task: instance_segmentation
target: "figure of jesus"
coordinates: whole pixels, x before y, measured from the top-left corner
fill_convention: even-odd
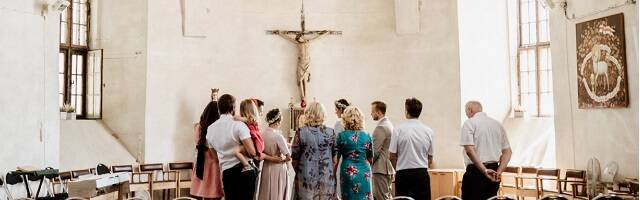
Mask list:
[[[326,31],[319,31],[308,34],[310,36],[305,36],[304,32],[300,31],[293,35],[287,34],[288,31],[274,31],[279,35],[284,38],[292,42],[297,45],[298,51],[297,74],[297,84],[300,90],[301,100],[304,100],[306,96],[306,83],[310,81],[310,74],[309,70],[310,62],[310,56],[308,51],[311,40],[312,41],[328,34],[330,31],[324,30]]]

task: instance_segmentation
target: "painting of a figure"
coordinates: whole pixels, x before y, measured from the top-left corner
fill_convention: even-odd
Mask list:
[[[576,24],[577,65],[578,91],[578,104],[580,109],[603,108],[612,108],[627,107],[629,102],[625,45],[624,15],[621,13]]]

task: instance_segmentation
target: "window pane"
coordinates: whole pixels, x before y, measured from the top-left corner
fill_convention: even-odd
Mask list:
[[[529,71],[535,71],[536,69],[536,54],[535,49],[529,49],[527,50],[528,58]]]
[[[72,75],[71,78],[72,78],[71,81],[71,90],[70,92],[72,95],[77,94],[77,83],[78,83],[77,79],[77,75]]]
[[[549,23],[546,19],[545,21],[541,21],[539,25],[539,30],[540,42],[548,42],[549,40]]]
[[[528,11],[529,22],[536,22],[536,1],[538,0],[532,0],[528,5]]]
[[[540,115],[546,115],[550,116],[554,114],[553,99],[553,94],[551,93],[543,93],[542,95],[541,93],[540,106]]]
[[[59,73],[64,73],[65,63],[65,53],[59,53]]]
[[[67,7],[62,13],[61,11],[60,17],[62,18],[60,18],[62,22],[67,22],[68,15],[69,9],[69,7]]]
[[[76,24],[80,23],[79,16],[80,12],[78,11],[80,11],[79,7],[79,3],[75,3],[75,0],[74,3],[72,5],[72,12],[73,10],[72,17],[72,21],[75,25]]]
[[[87,24],[87,14],[88,16],[87,4],[80,4],[80,8],[79,10],[80,14],[80,18],[79,23],[85,25]]]
[[[540,91],[542,92],[546,92],[550,91],[549,84],[549,73],[548,75],[547,71],[540,71]]]
[[[522,24],[524,25],[521,25],[520,35],[521,45],[525,45],[530,43],[529,40],[529,26],[526,24]]]
[[[538,20],[544,20],[548,19],[548,13],[547,9],[544,8],[541,3],[538,3],[537,11],[538,13]]]
[[[540,67],[540,70],[547,70],[549,67],[548,57],[549,55],[549,48],[539,48],[538,53],[539,51],[538,63]]]
[[[75,108],[76,108],[76,99],[75,97],[77,96],[73,95],[72,94],[70,101],[70,105]],[[77,112],[77,109],[76,110]]]
[[[520,50],[519,53],[520,71],[526,71],[528,70],[528,66],[527,64],[528,62],[527,57],[528,59],[528,55],[526,50]]]
[[[68,42],[68,24],[65,22],[61,22],[60,25],[60,43],[67,44]]]
[[[59,107],[62,107],[64,103],[64,99],[63,94],[58,93],[60,94],[58,95],[59,97]]]
[[[80,29],[79,25],[75,24],[73,24],[72,27],[72,44],[77,45],[79,44],[79,29]]]
[[[78,74],[76,73],[77,65],[77,59],[78,55],[72,55],[71,62],[72,60],[71,70],[71,74]]]
[[[521,93],[525,93],[529,92],[528,87],[529,89],[528,72],[522,72],[524,73],[520,73],[520,87]]]
[[[528,1],[521,1],[520,4],[520,18],[519,22],[523,24],[528,22]]]
[[[536,77],[536,73],[532,72],[528,74],[528,82],[529,86],[528,88],[528,92],[534,93],[537,92]]]
[[[80,115],[82,114],[83,103],[82,96],[76,96],[76,101],[77,103],[76,112],[79,116]]]
[[[537,42],[537,35],[536,30],[537,32],[536,23],[530,23],[529,26],[529,44],[532,44]]]
[[[65,88],[64,79],[64,74],[60,74],[58,75],[59,83],[59,93],[62,93],[60,94],[64,93],[64,86]]]
[[[86,46],[87,44],[87,27],[82,25],[81,27],[80,25],[80,33],[79,31],[80,35],[79,40],[80,40],[79,45],[81,45]]]
[[[83,70],[84,56],[82,55],[77,55],[77,63],[78,63],[77,65],[76,74],[82,75],[83,74]]]
[[[522,104],[526,111],[529,115],[537,115],[536,96],[535,94],[523,94],[522,99]]]
[[[77,85],[76,83],[77,87],[77,93],[75,94],[84,94],[83,90],[84,80],[83,76],[79,75],[77,75],[76,77]]]

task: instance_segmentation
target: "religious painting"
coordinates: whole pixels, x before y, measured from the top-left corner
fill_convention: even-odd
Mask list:
[[[621,13],[576,24],[577,66],[578,92],[578,103],[580,109],[603,108],[612,108],[627,107],[629,103],[629,97],[627,71],[624,22],[624,15]]]

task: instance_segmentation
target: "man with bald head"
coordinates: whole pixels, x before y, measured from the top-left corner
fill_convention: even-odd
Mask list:
[[[462,125],[460,145],[464,147],[464,154],[466,169],[462,183],[462,199],[469,200],[484,200],[497,195],[501,173],[506,169],[512,153],[506,133],[501,123],[489,117],[483,112],[481,103],[477,101],[468,101],[465,106],[465,110],[466,114],[469,119]]]

